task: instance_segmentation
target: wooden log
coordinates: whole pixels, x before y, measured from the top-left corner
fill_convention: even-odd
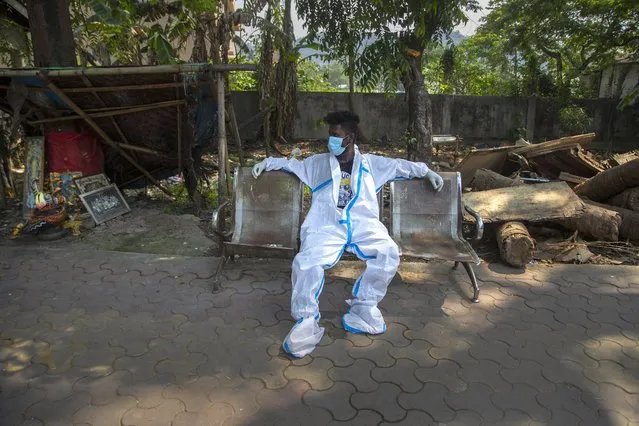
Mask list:
[[[576,186],[574,190],[577,194],[591,200],[600,202],[611,198],[627,189],[639,186],[639,158],[609,169],[591,178],[587,181]]]
[[[532,258],[535,246],[535,242],[524,224],[520,222],[506,222],[497,229],[497,241],[501,258],[506,264],[517,267],[524,267],[529,263]]]
[[[516,221],[538,222],[556,219],[560,220],[578,216],[583,213],[585,207],[583,201],[579,199],[565,182],[552,182],[539,184],[527,185],[476,192],[465,193],[463,197],[465,204],[480,214],[485,223]]]
[[[639,212],[639,187],[635,187],[626,190],[608,200],[606,203],[615,206]]]
[[[585,209],[584,214],[576,218],[571,218],[558,222],[568,229],[578,231],[581,236],[599,241],[618,241],[619,237],[622,220],[621,216],[615,211],[603,207],[587,204],[585,204]]]
[[[624,240],[628,240],[636,242],[639,242],[639,212],[634,211],[614,206],[607,205],[591,201],[592,200],[584,200],[587,205],[595,206],[614,211],[618,213],[621,217],[621,225],[619,231],[619,237]]]
[[[565,150],[592,142],[596,135],[595,133],[587,133],[589,134],[584,134],[567,137],[536,144],[526,146],[516,149],[514,152],[527,158],[532,158],[536,156],[543,155],[554,151]]]
[[[576,176],[566,172],[561,172],[559,175],[558,179],[567,182],[577,184],[579,184],[584,182],[588,179],[580,176]]]
[[[469,187],[476,191],[481,191],[516,186],[525,184],[520,178],[512,179],[504,176],[491,170],[482,168],[477,170],[468,184]]]

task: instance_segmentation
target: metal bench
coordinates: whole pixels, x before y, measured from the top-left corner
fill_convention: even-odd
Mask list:
[[[232,200],[223,204],[213,212],[212,221],[213,229],[224,238],[221,244],[222,265],[234,255],[270,258],[293,258],[299,248],[299,235],[304,191],[302,182],[295,176],[284,172],[265,172],[257,180],[253,178],[250,166],[235,170],[234,191]],[[462,262],[470,278],[474,292],[471,300],[478,302],[479,290],[471,263],[479,263],[478,257],[468,242],[463,239],[462,230],[461,174],[452,172],[440,173],[445,182],[441,193],[435,193],[424,179],[390,182],[391,206],[391,236],[397,243],[403,255],[423,259],[441,259],[455,262],[455,268]],[[480,239],[483,232],[483,224],[479,215],[470,209],[465,208],[476,220],[476,239]],[[231,205],[233,221],[230,232],[225,232],[223,216]],[[378,196],[381,218],[383,205],[381,192]]]
[[[468,242],[462,236],[462,207],[461,174],[456,172],[440,172],[445,184],[439,193],[434,192],[430,184],[423,179],[390,182],[391,218],[390,235],[399,246],[402,256],[431,260],[436,259],[456,262],[454,268],[458,267],[459,263],[463,264],[470,278],[473,290],[472,302],[478,302],[479,290],[471,264],[479,264],[479,258]],[[483,223],[480,216],[470,208],[464,207],[475,219],[476,230],[475,239],[480,240],[483,234]]]
[[[299,249],[299,237],[304,189],[301,181],[293,174],[277,171],[263,173],[258,180],[252,176],[251,167],[240,167],[234,172],[233,196],[230,203],[226,202],[213,212],[212,219],[213,228],[224,240],[221,245],[222,255],[224,261],[236,254],[251,257],[260,257],[293,258]],[[231,216],[233,220],[230,232],[224,231],[223,227],[227,209],[232,206]]]

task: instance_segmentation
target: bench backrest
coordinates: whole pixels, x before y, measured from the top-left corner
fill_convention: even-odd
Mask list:
[[[391,194],[391,219],[390,234],[399,246],[403,255],[412,256],[427,259],[439,259],[477,262],[478,258],[468,243],[463,239],[462,232],[461,174],[455,172],[439,172],[445,183],[440,193],[435,192],[429,182],[424,179],[417,179],[391,182],[390,186]]]
[[[295,175],[278,171],[265,172],[257,180],[252,176],[251,167],[241,167],[235,170],[234,187],[234,229],[231,243],[252,246],[269,246],[275,248],[286,248],[297,250],[302,209],[303,189],[303,184]]]

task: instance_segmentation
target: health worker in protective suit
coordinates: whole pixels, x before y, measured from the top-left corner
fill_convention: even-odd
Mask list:
[[[319,324],[320,316],[318,302],[325,280],[324,270],[334,266],[346,250],[366,262],[366,269],[354,284],[351,299],[345,301],[350,307],[342,319],[344,329],[354,333],[380,334],[385,332],[386,326],[378,305],[385,295],[389,284],[395,275],[399,264],[399,249],[380,220],[377,193],[386,182],[396,179],[426,178],[437,191],[441,190],[444,180],[424,164],[360,153],[357,145],[359,134],[359,117],[349,111],[329,113],[323,120],[329,125],[328,153],[314,155],[302,161],[296,159],[268,158],[253,167],[253,174],[256,179],[263,171],[281,170],[293,173],[312,190],[312,206],[301,228],[301,247],[293,262],[291,312],[296,323],[284,340],[283,349],[293,357],[302,357],[312,352],[323,336],[324,330]]]

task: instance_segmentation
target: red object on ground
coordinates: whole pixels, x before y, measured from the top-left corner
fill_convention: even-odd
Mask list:
[[[61,173],[79,171],[83,173],[83,177],[103,173],[104,169],[104,156],[99,143],[95,136],[89,133],[80,133],[64,131],[62,132],[51,132],[46,135],[46,148],[47,168],[49,172],[56,172]]]

